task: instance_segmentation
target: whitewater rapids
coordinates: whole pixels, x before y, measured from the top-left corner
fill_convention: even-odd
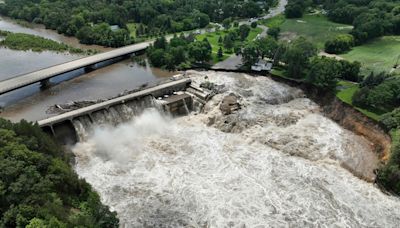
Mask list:
[[[364,181],[354,175],[372,179],[378,161],[368,141],[344,129],[320,114],[319,107],[299,90],[273,81],[264,77],[254,77],[243,74],[204,72],[189,72],[195,84],[208,80],[223,86],[222,92],[207,103],[203,113],[172,119],[153,109],[148,110],[128,123],[113,127],[97,127],[88,139],[77,144],[73,149],[76,156],[76,172],[87,180],[99,193],[103,202],[116,211],[123,227],[336,227],[398,227],[400,223],[400,199],[384,194],[372,184]],[[233,94],[239,98],[241,110],[226,116],[221,113],[219,105],[224,97]]]

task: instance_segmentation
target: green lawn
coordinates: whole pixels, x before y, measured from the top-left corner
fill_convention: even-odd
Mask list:
[[[280,27],[285,21],[286,20],[284,15],[282,14],[279,15],[268,19],[266,19],[260,20],[259,23],[266,26],[270,28],[276,27]]]
[[[338,90],[336,94],[337,97],[344,102],[351,105],[360,112],[373,119],[379,121],[381,115],[385,113],[380,110],[364,109],[354,106],[352,102],[352,98],[355,92],[359,90],[358,84],[356,83],[345,81],[339,81],[338,86]]]
[[[358,61],[362,63],[362,73],[367,74],[372,71],[378,72],[385,71],[390,72],[390,71],[396,63],[397,59],[400,55],[400,36],[388,36],[384,37],[381,37],[361,46],[354,47],[353,50],[347,53],[340,56],[351,61]],[[395,72],[400,73],[399,68]]]
[[[299,36],[303,36],[305,37],[317,45],[318,48],[322,50],[326,41],[331,39],[340,34],[345,34],[349,32],[352,28],[352,26],[343,24],[335,23],[328,20],[325,16],[318,14],[314,15],[306,15],[300,19],[287,19],[280,25],[281,31],[281,35],[283,39],[289,39],[291,40]],[[270,23],[280,23],[279,18],[274,22]]]
[[[130,36],[133,38],[137,37],[136,36],[136,23],[127,23],[126,25],[128,29],[129,33],[130,31]]]
[[[220,31],[202,34],[196,36],[196,39],[201,41],[205,38],[207,38],[210,43],[212,47],[213,61],[215,63],[226,59],[234,53],[226,53],[224,49],[224,55],[222,59],[220,60],[218,59],[217,54],[220,46],[223,46],[218,43],[218,41],[220,36],[224,37],[227,33],[228,35],[229,30],[222,30]],[[248,41],[254,40],[258,34],[262,33],[262,28],[256,28],[254,29],[252,28],[249,35],[246,39]]]

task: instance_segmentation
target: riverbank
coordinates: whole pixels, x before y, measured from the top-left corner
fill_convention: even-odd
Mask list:
[[[53,40],[34,35],[21,33],[15,33],[7,31],[0,30],[0,38],[2,39],[0,42],[0,46],[15,50],[29,51],[40,52],[45,51],[64,52],[68,52],[74,54],[82,54],[89,55],[97,53],[97,51],[89,49],[90,50],[81,50],[83,49],[73,47],[69,45],[57,42]]]
[[[378,155],[382,163],[386,163],[390,156],[391,144],[391,138],[389,134],[377,120],[371,118],[355,108],[355,107],[341,100],[333,93],[329,91],[318,89],[310,84],[278,75],[271,73],[269,76],[274,80],[293,86],[295,86],[303,89],[307,95],[315,102],[321,106],[326,116],[335,121],[343,127],[353,132],[366,138],[373,143],[374,150]]]
[[[58,33],[56,30],[46,29],[44,25],[26,22],[22,23],[20,21],[1,15],[0,16],[0,30],[16,33],[21,33],[33,35],[38,36],[58,42],[66,44],[72,47],[77,48],[84,50],[96,50],[100,52],[111,50],[113,50],[112,48],[108,48],[96,45],[89,45],[81,44],[77,38],[73,37],[69,37]]]
[[[132,121],[116,126],[97,128],[88,138],[71,149],[76,156],[75,168],[81,177],[86,179],[100,193],[103,202],[116,210],[123,226],[169,226],[174,227],[195,226],[222,227],[227,224],[234,226],[295,226],[300,223],[306,226],[326,226],[334,223],[340,226],[372,226],[395,227],[400,219],[398,209],[399,199],[382,193],[377,187],[358,178],[343,167],[342,163],[349,164],[361,171],[365,165],[372,174],[371,163],[376,164],[369,156],[376,156],[367,140],[344,129],[321,113],[321,109],[316,103],[305,97],[301,90],[272,80],[266,77],[253,77],[247,74],[191,71],[186,73],[196,85],[208,82],[215,85],[219,92],[208,101],[202,112],[172,119],[152,110],[136,116]],[[221,105],[228,97],[235,100],[235,110],[227,115],[222,112]]]

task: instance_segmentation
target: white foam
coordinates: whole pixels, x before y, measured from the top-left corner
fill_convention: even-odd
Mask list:
[[[98,128],[88,141],[77,144],[73,150],[77,157],[76,169],[79,175],[87,180],[100,194],[103,202],[117,211],[123,227],[159,226],[164,227],[304,227],[327,226],[352,227],[397,227],[400,222],[400,200],[384,194],[372,184],[363,181],[339,165],[344,162],[361,167],[360,171],[370,172],[369,162],[364,157],[373,153],[368,146],[368,142],[341,128],[333,122],[319,114],[317,104],[303,97],[300,91],[264,78],[254,78],[244,75],[207,72],[203,73],[191,72],[195,81],[202,81],[206,73],[209,79],[228,88],[226,94],[233,92],[241,96],[242,110],[233,116],[247,126],[234,133],[224,133],[219,129],[220,125],[206,126],[210,117],[223,121],[225,117],[220,115],[218,104],[223,97],[219,95],[209,102],[206,113],[174,119],[164,117],[154,110],[148,111],[129,123],[113,128]],[[272,100],[279,100],[279,104],[268,104]],[[261,103],[259,97],[265,98]]]

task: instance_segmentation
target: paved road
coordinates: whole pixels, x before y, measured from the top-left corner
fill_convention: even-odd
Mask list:
[[[148,47],[153,41],[148,41],[141,43],[132,45],[95,55],[87,57],[72,61],[47,68],[37,71],[18,76],[4,81],[0,81],[0,95],[14,90],[29,85],[45,80],[64,73],[84,67],[92,65],[99,62],[111,59],[116,57],[121,56],[138,51],[142,50]],[[285,7],[287,3],[287,0],[281,0],[276,8],[272,9],[268,15],[255,19],[257,20],[270,18],[279,14],[283,12]],[[240,58],[232,59],[236,57],[234,55],[227,60],[219,64],[224,68],[224,63],[227,68],[237,67],[237,64],[241,62]],[[265,26],[259,25],[263,30],[260,36],[266,36],[268,28]],[[207,29],[200,29],[197,33],[203,33],[208,32]],[[252,23],[247,20],[239,23],[241,24],[248,24]],[[167,40],[173,37],[171,36],[167,36]]]

